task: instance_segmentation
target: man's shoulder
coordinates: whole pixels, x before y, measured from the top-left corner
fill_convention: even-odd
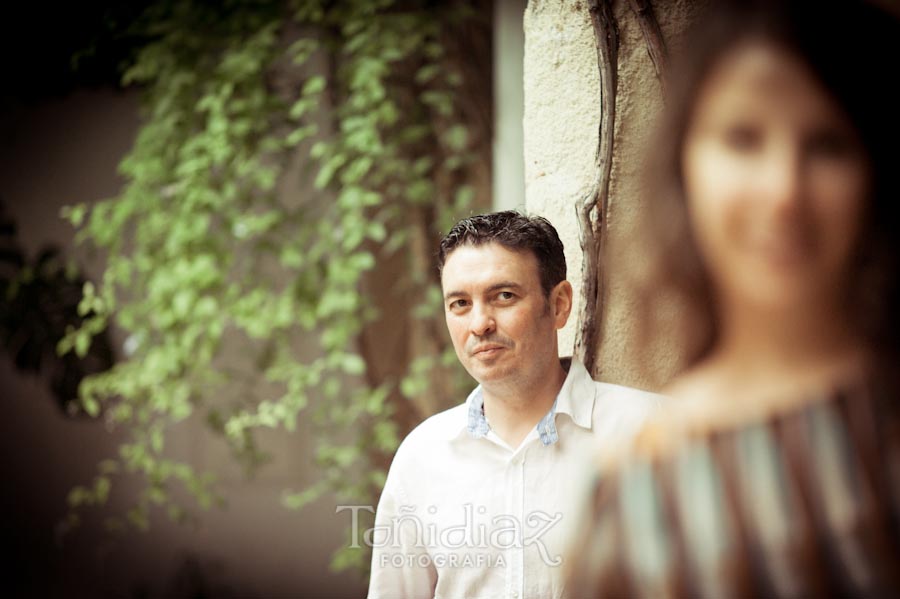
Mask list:
[[[576,401],[584,401],[588,398],[592,398],[597,406],[611,408],[621,407],[624,409],[645,410],[657,405],[663,398],[658,394],[619,384],[598,381],[594,380],[580,361],[576,359],[571,359],[570,373],[571,383],[567,380],[568,391]]]
[[[392,460],[387,486],[398,485],[407,486],[411,476],[417,479],[440,463],[445,464],[452,460],[451,440],[464,432],[467,404],[464,403],[431,416],[420,423],[401,442]]]
[[[651,406],[659,403],[663,400],[663,396],[656,393],[618,384],[597,381],[593,381],[596,391],[596,396],[599,401],[606,402],[620,402],[635,405],[647,405]]]
[[[447,442],[459,434],[466,425],[466,417],[467,403],[463,403],[433,415],[425,419],[410,432],[398,448],[398,453],[431,448]]]
[[[612,441],[618,438],[627,439],[636,433],[659,407],[665,398],[658,394],[617,384],[601,382],[595,382],[596,394],[593,415],[594,431],[598,436],[606,441]]]

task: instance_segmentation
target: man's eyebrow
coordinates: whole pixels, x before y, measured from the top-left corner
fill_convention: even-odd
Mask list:
[[[450,291],[444,294],[444,299],[445,301],[450,299],[453,298],[460,297],[464,297],[468,295],[465,292],[461,291]]]
[[[513,289],[518,291],[522,289],[522,287],[520,284],[510,281],[504,281],[491,285],[486,291],[490,293],[497,291],[501,289]]]
[[[511,281],[501,281],[490,286],[484,291],[487,293],[492,293],[501,289],[513,289],[518,291],[522,289],[522,285]],[[467,297],[469,294],[463,291],[453,290],[444,294],[444,300],[447,301],[454,298],[461,297]]]

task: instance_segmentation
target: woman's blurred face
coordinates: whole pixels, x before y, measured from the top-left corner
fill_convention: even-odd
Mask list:
[[[802,62],[788,52],[762,42],[741,46],[720,59],[707,77],[699,93],[684,141],[682,163],[685,189],[693,232],[719,301],[733,306],[736,301],[766,311],[800,307],[809,301],[840,300],[867,204],[870,176],[865,151],[852,125]]]

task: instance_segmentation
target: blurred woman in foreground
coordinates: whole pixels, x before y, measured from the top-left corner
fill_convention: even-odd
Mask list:
[[[898,100],[895,81],[900,31],[894,18],[862,3],[743,2],[720,3],[685,37],[681,68],[673,70],[660,160],[653,171],[664,183],[649,201],[660,276],[647,302],[675,291],[688,306],[687,366],[663,392],[672,398],[626,457],[598,467],[583,537],[569,559],[571,596],[755,596],[886,595],[900,592],[900,398],[898,394],[898,264],[900,237],[898,218]]]

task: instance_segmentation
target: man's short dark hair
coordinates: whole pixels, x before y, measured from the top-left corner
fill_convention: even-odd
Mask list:
[[[566,279],[566,265],[563,245],[555,229],[549,221],[540,216],[527,216],[515,211],[503,211],[494,213],[472,216],[458,222],[441,241],[438,254],[438,269],[442,271],[445,261],[452,251],[461,246],[467,245],[478,246],[489,243],[497,243],[512,251],[523,252],[531,252],[537,259],[541,284],[545,296],[549,298],[550,293],[557,284]]]

